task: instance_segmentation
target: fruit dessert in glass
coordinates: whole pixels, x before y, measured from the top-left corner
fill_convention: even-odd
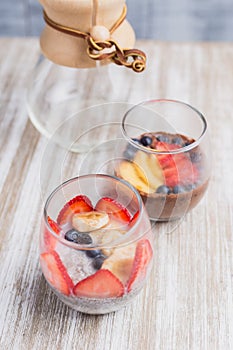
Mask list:
[[[114,311],[126,305],[137,295],[144,285],[151,269],[153,255],[151,225],[139,194],[131,185],[124,181],[107,175],[86,175],[69,180],[53,191],[45,205],[40,242],[40,263],[45,278],[58,297],[69,306],[81,312],[92,314],[101,314]]]
[[[123,119],[122,127],[125,143],[121,143],[121,158],[116,167],[115,172],[117,176],[128,181],[139,191],[151,219],[161,221],[167,221],[180,218],[188,211],[195,207],[203,196],[207,188],[210,175],[210,164],[209,141],[207,134],[207,124],[202,114],[192,107],[182,102],[169,100],[153,100],[137,105],[127,112]]]

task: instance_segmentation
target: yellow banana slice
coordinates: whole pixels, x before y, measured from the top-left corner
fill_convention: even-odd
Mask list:
[[[147,182],[151,188],[155,190],[155,189],[163,184],[163,175],[162,170],[159,164],[157,159],[154,155],[150,154],[146,154],[145,152],[140,151],[136,153],[134,160],[134,161],[138,166],[137,171],[140,167],[140,176],[142,176],[141,173],[143,168],[144,174],[144,182]]]
[[[90,211],[92,212],[80,213],[74,214],[73,218],[72,219],[72,224],[73,228],[80,232],[89,232],[100,229],[101,228],[108,224],[109,220],[109,217],[107,213],[100,212],[94,211]]]
[[[131,273],[134,260],[136,245],[137,244],[132,244],[129,246],[123,247],[115,249],[112,255],[105,260],[102,266],[102,269],[106,269],[110,270],[113,274],[121,280],[124,285],[127,281]]]
[[[117,168],[118,177],[119,176],[124,179],[130,183],[137,189],[141,192],[143,192],[149,194],[154,192],[154,189],[151,188],[143,172],[137,164],[129,162],[125,160],[120,163],[118,170]]]

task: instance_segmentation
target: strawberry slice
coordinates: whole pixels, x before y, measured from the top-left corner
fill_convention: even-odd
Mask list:
[[[133,286],[139,283],[146,277],[147,267],[151,260],[153,255],[153,251],[149,241],[150,240],[144,239],[140,241],[139,241],[136,248],[135,256],[131,273],[127,285],[127,291],[130,292],[133,288]]]
[[[139,216],[139,211],[137,211],[134,215],[130,221],[129,226],[130,228],[136,223]]]
[[[185,159],[187,160],[180,162],[177,163],[177,167],[181,184],[186,185],[195,183],[198,179],[199,175],[199,172],[196,166],[187,158]]]
[[[173,151],[181,148],[181,146],[176,144],[172,144],[164,142],[159,142],[161,141],[157,142],[156,146],[156,150],[161,151]]]
[[[162,154],[157,156],[159,162],[163,170],[165,181],[166,186],[173,187],[180,184],[184,185],[188,184],[193,183],[197,180],[198,176],[198,171],[194,164],[193,164],[185,154],[182,153],[178,154]],[[174,144],[170,144],[163,142],[158,142],[155,149],[162,151],[171,151],[176,150],[181,148],[181,146]]]
[[[94,274],[82,280],[76,284],[73,290],[74,294],[79,297],[96,298],[106,298],[121,297],[124,293],[124,286],[120,281],[113,273],[106,269],[100,269]]]
[[[60,226],[64,224],[71,220],[72,216],[77,213],[79,213],[88,212],[93,210],[92,204],[88,197],[87,197],[83,195],[78,195],[72,199],[67,203],[65,205],[58,215],[57,222]]]
[[[178,185],[178,184],[185,185],[191,184],[196,182],[198,178],[199,174],[198,170],[196,167],[186,156],[182,155],[177,155],[174,157],[175,163],[175,167],[165,168],[164,170],[165,184],[172,187]]]
[[[164,169],[169,167],[175,167],[175,162],[172,154],[161,154],[157,156],[157,157],[161,167]],[[179,149],[180,147],[179,145],[164,143],[166,142],[158,142],[156,145],[156,150],[165,152],[172,151]]]
[[[180,182],[180,180],[178,170],[176,167],[170,167],[172,168],[168,168],[164,169],[164,171],[165,185],[169,187],[173,187],[179,184]]]
[[[44,236],[44,243],[47,250],[52,250],[55,248],[57,241],[56,239],[49,230],[45,227]],[[58,235],[60,234],[60,228],[56,222],[54,221],[48,216],[47,219],[49,225],[52,230]]]
[[[110,217],[111,219],[116,220],[124,224],[128,224],[131,220],[131,216],[127,209],[122,205],[120,203],[113,199],[108,197],[105,197],[100,199],[96,205],[95,209],[98,211],[107,213]]]
[[[61,233],[60,232],[60,228],[59,225],[48,216],[47,219],[49,225],[53,231],[57,234]]]
[[[70,295],[70,291],[72,290],[74,285],[73,282],[67,272],[65,267],[62,262],[57,252],[55,251],[49,251],[51,252],[46,252],[41,254],[40,257],[40,262],[42,270],[47,281],[57,290],[63,294],[68,295]]]

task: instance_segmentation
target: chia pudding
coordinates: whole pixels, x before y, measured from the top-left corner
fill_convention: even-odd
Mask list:
[[[192,147],[195,140],[184,135],[161,132],[145,133],[136,138],[132,138],[132,143],[129,143],[124,150],[123,155],[116,168],[116,175],[132,184],[139,192],[148,212],[150,218],[159,221],[167,221],[180,218],[187,212],[196,206],[203,196],[208,186],[208,178],[206,170],[207,166],[206,157],[204,153],[199,145]]]
[[[80,194],[68,201],[61,209],[56,219],[46,215],[46,220],[42,229],[40,262],[43,273],[48,283],[59,298],[65,303],[78,311],[93,314],[101,314],[114,311],[128,304],[140,291],[144,285],[152,266],[153,251],[151,241],[152,234],[149,219],[143,206],[141,214],[138,210],[130,211],[115,199],[108,197],[99,198],[95,204],[85,195]]]

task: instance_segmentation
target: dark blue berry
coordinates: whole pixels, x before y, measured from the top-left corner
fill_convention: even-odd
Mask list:
[[[188,184],[190,185],[186,185],[185,189],[186,187],[186,191],[191,191],[195,189],[196,187],[196,185],[194,184]]]
[[[129,144],[123,153],[123,158],[130,161],[133,160],[135,155],[137,151],[137,149],[130,145]]]
[[[104,255],[100,255],[98,256],[93,260],[92,264],[94,268],[98,270],[102,267],[103,263],[106,258]]]
[[[186,146],[190,146],[188,145],[192,144],[192,141],[187,141],[183,144]]]
[[[149,136],[143,136],[140,141],[142,142],[140,143],[144,146],[150,146],[152,143],[152,138]]]
[[[140,145],[141,143],[141,141],[140,140],[136,138],[132,138],[132,140],[135,144],[136,143]]]
[[[183,145],[183,141],[181,137],[177,136],[178,137],[174,137],[172,140],[172,144],[181,145]]]
[[[190,158],[193,163],[199,162],[201,159],[201,154],[197,152],[190,152]]]
[[[170,194],[171,193],[171,189],[167,186],[166,185],[162,185],[158,187],[156,191],[156,193],[166,194]]]
[[[91,258],[94,258],[101,255],[101,251],[99,250],[87,250],[85,251],[87,256]]]
[[[65,239],[71,242],[73,242],[79,244],[90,244],[92,243],[92,239],[90,235],[87,233],[83,233],[79,232],[74,229],[70,229],[72,230],[67,231],[65,235]]]
[[[175,194],[182,193],[186,191],[185,187],[180,185],[176,185],[175,187],[174,185],[173,192]]]
[[[135,155],[138,150],[135,146],[129,143],[126,148],[124,152],[123,153],[123,158],[130,161],[133,160]],[[132,141],[137,144],[140,145],[140,140],[139,140],[135,138],[133,138]]]
[[[170,139],[169,136],[162,134],[163,135],[158,135],[157,134],[156,139],[161,142],[170,143]]]

